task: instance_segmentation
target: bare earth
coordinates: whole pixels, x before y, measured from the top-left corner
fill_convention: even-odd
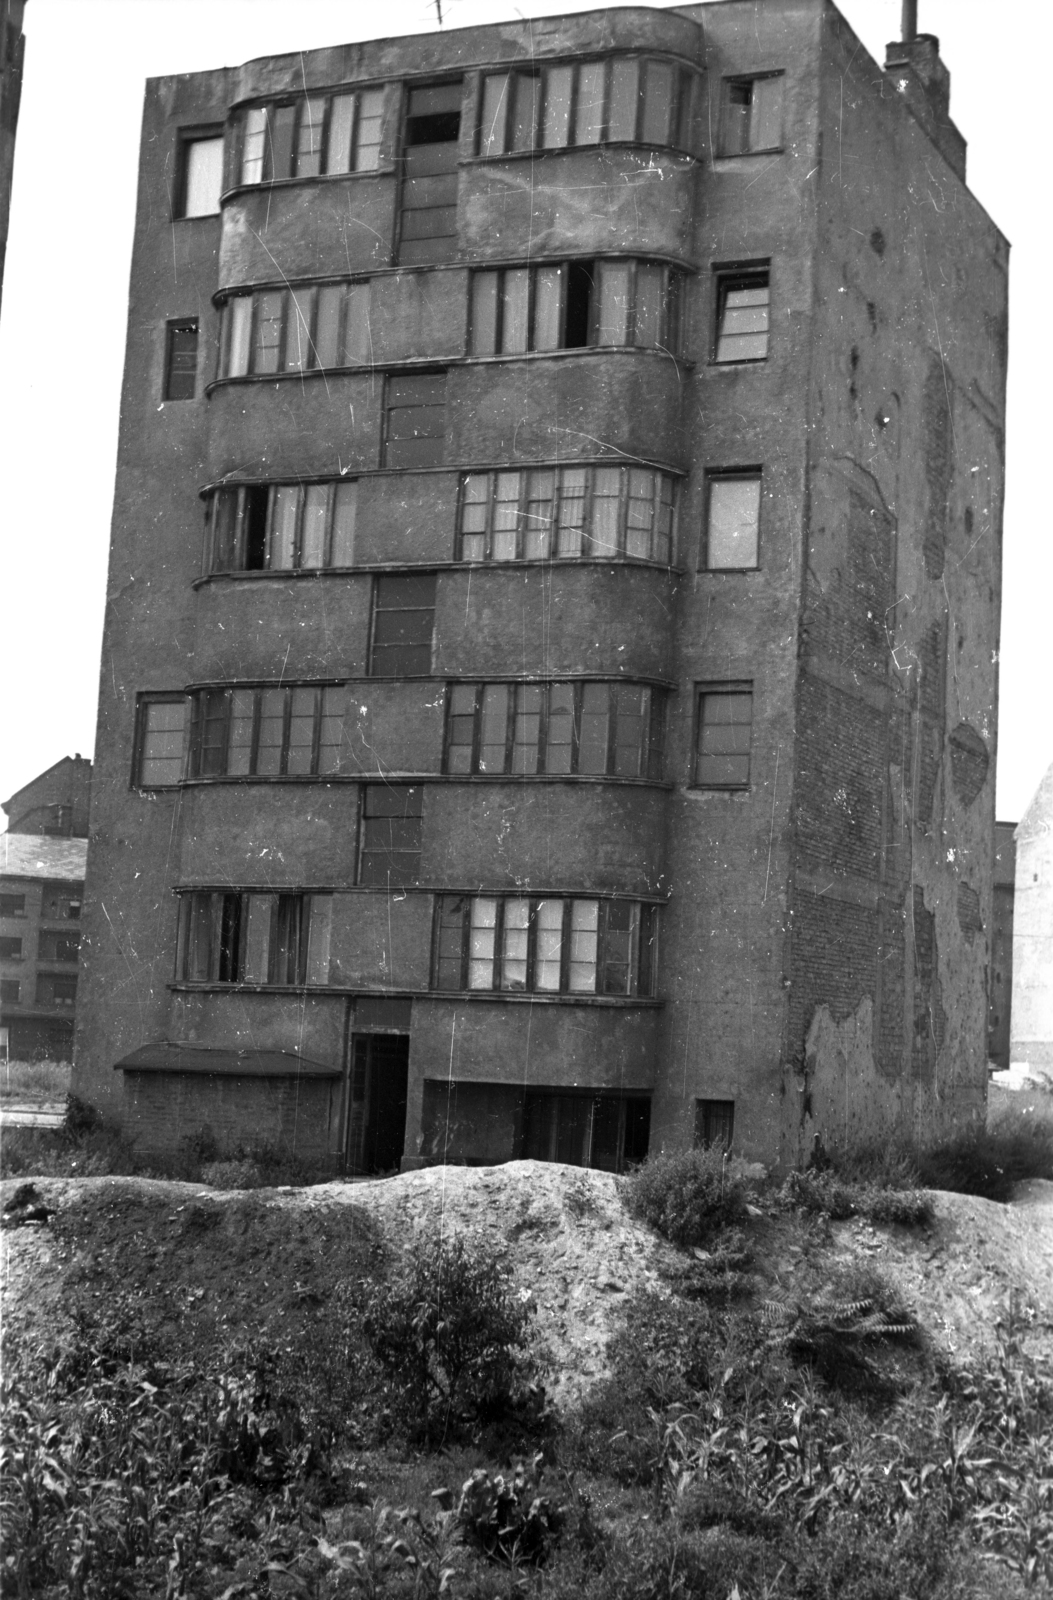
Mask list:
[[[604,1345],[633,1286],[656,1284],[683,1256],[624,1213],[614,1176],[555,1164],[521,1161],[494,1168],[435,1168],[374,1182],[238,1193],[135,1177],[33,1180],[37,1193],[54,1214],[49,1224],[33,1223],[3,1230],[2,1303],[6,1325],[46,1336],[60,1312],[67,1283],[89,1285],[102,1269],[136,1292],[151,1297],[176,1320],[204,1319],[210,1329],[279,1334],[295,1306],[323,1299],[348,1273],[349,1247],[371,1239],[402,1249],[415,1235],[478,1238],[508,1257],[519,1289],[537,1308],[537,1333],[552,1362],[551,1394],[566,1404],[605,1373]],[[958,1360],[976,1356],[996,1339],[1012,1300],[1028,1349],[1053,1357],[1053,1182],[1024,1184],[1010,1207],[967,1196],[934,1193],[937,1220],[931,1229],[878,1228],[856,1220],[827,1226],[757,1208],[747,1224],[758,1294],[792,1296],[814,1290],[835,1263],[868,1262],[893,1280],[937,1347]],[[20,1179],[0,1185],[0,1204],[7,1204]]]

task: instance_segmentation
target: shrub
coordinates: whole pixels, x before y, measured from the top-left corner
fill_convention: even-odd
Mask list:
[[[385,1369],[399,1403],[427,1444],[446,1436],[451,1427],[470,1419],[483,1420],[508,1412],[525,1389],[532,1364],[526,1346],[529,1309],[513,1292],[509,1267],[487,1251],[457,1238],[451,1243],[423,1239],[409,1249],[404,1266],[390,1282],[368,1285],[362,1326],[376,1356]]]
[[[261,1187],[261,1175],[255,1163],[250,1160],[217,1160],[204,1165],[201,1170],[201,1181],[213,1188],[224,1190],[241,1190]]]
[[[545,1560],[565,1521],[565,1508],[553,1505],[547,1496],[540,1494],[543,1456],[537,1453],[529,1465],[516,1459],[508,1476],[477,1467],[463,1485],[457,1509],[458,1522],[467,1539],[490,1558],[515,1566],[540,1563]]]
[[[1053,1179],[1053,1124],[1036,1120],[1023,1114],[1006,1113],[990,1130],[979,1124],[952,1140],[928,1148],[917,1155],[920,1181],[930,1188],[974,1195],[1001,1202],[1010,1200],[1015,1184],[1030,1178]]]
[[[647,1160],[623,1181],[623,1200],[631,1215],[655,1228],[673,1243],[682,1246],[702,1245],[721,1228],[742,1218],[746,1207],[742,1182],[729,1176],[727,1156],[714,1147],[658,1155]]]
[[[933,1219],[934,1211],[931,1199],[923,1191],[910,1187],[900,1188],[873,1180],[844,1178],[836,1167],[790,1173],[780,1192],[783,1202],[837,1221],[860,1215],[873,1223],[888,1224],[895,1223],[911,1227],[927,1226]]]

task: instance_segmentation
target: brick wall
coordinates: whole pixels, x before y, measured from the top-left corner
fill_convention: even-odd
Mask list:
[[[265,1144],[308,1160],[325,1159],[339,1108],[340,1079],[227,1076],[192,1073],[128,1072],[124,1073],[124,1132],[144,1151],[175,1154],[184,1140],[194,1138],[207,1128],[219,1152]]]

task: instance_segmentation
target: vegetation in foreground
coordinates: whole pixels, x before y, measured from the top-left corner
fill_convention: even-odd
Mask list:
[[[693,1244],[667,1285],[629,1295],[610,1347],[611,1378],[559,1421],[546,1410],[527,1306],[514,1292],[507,1264],[437,1239],[392,1258],[361,1228],[344,1248],[347,1280],[323,1294],[309,1274],[293,1286],[298,1319],[246,1341],[226,1318],[194,1323],[189,1289],[184,1317],[164,1319],[159,1297],[131,1284],[128,1261],[101,1257],[73,1288],[66,1321],[44,1341],[9,1332],[4,1365],[4,1440],[0,1471],[2,1593],[45,1600],[262,1600],[266,1597],[548,1597],[552,1600],[947,1600],[1049,1592],[1053,1573],[1053,1378],[1024,1351],[1019,1310],[1007,1318],[994,1359],[955,1370],[930,1353],[911,1313],[872,1269],[830,1266],[818,1252],[791,1297],[758,1302],[748,1291],[748,1195],[717,1158],[701,1154],[665,1181],[657,1161],[626,1186]],[[213,1204],[162,1216],[186,1240],[208,1238]],[[807,1230],[827,1227],[806,1198],[783,1191]]]
[[[72,1070],[71,1063],[47,1059],[37,1060],[11,1059],[0,1064],[0,1098],[6,1101],[26,1103],[64,1102],[69,1090]]]

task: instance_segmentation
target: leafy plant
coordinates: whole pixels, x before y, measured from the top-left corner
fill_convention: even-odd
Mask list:
[[[538,1453],[529,1464],[520,1459],[515,1461],[509,1476],[477,1468],[463,1486],[457,1508],[458,1522],[467,1538],[489,1557],[516,1567],[526,1564],[538,1565],[545,1560],[565,1521],[565,1507],[554,1505],[541,1491],[544,1455]]]
[[[714,1147],[658,1155],[648,1159],[623,1181],[624,1204],[631,1215],[655,1228],[673,1243],[685,1247],[706,1244],[718,1230],[741,1219],[745,1213],[745,1196],[742,1182],[731,1175],[726,1154]]]

